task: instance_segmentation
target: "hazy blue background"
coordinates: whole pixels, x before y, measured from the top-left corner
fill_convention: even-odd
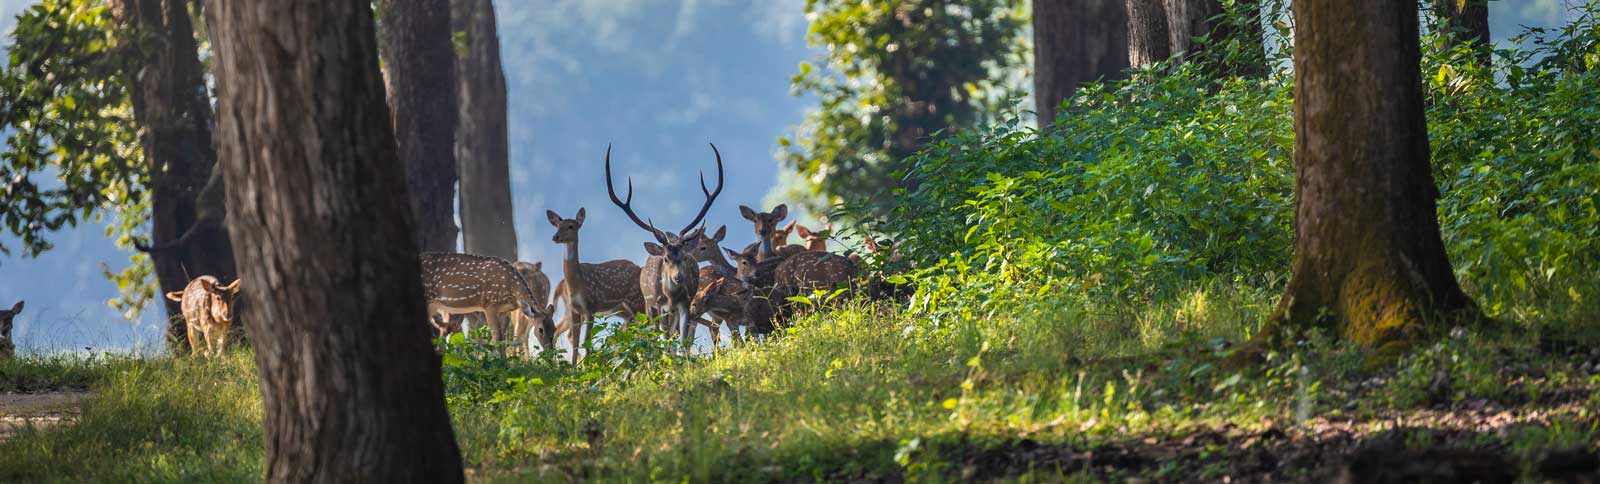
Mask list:
[[[712,228],[727,223],[734,246],[741,246],[754,238],[735,207],[760,204],[778,180],[775,138],[800,121],[813,100],[791,96],[789,82],[799,63],[815,55],[805,44],[804,0],[524,0],[496,2],[509,92],[512,179],[521,259],[544,261],[547,274],[559,281],[561,253],[542,212],[550,208],[569,218],[580,207],[588,207],[588,222],[581,233],[584,260],[643,259],[640,244],[647,237],[610,204],[604,191],[601,161],[607,143],[614,143],[613,160],[618,176],[635,175],[635,209],[663,226],[680,227],[700,204],[695,171],[714,167],[707,142],[715,142],[723,154],[728,178],[725,190],[708,219]],[[120,269],[127,259],[104,236],[104,223],[89,223],[51,235],[57,247],[35,259],[0,255],[0,303],[7,307],[18,298],[28,301],[13,333],[22,352],[52,352],[88,348],[160,352],[164,311],[153,307],[138,321],[126,321],[106,304],[117,290],[101,276],[102,261]],[[1491,28],[1497,41],[1519,30],[1518,25],[1558,26],[1566,13],[1561,0],[1492,1]],[[15,15],[32,2],[25,0],[0,0],[0,29],[8,46]]]

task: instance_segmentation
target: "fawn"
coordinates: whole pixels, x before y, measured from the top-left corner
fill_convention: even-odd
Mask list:
[[[216,277],[205,275],[193,279],[182,291],[176,291],[164,294],[169,300],[181,302],[181,310],[187,326],[187,337],[192,354],[207,357],[221,357],[227,342],[229,328],[232,322],[231,301],[238,292],[241,280],[237,280],[224,287]],[[205,348],[200,347],[203,339]]]

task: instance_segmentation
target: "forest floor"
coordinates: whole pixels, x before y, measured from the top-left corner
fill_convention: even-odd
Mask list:
[[[36,393],[0,393],[0,441],[4,441],[12,434],[20,429],[28,428],[45,429],[62,424],[71,424],[81,412],[81,402],[88,395],[87,391],[58,391]]]
[[[452,347],[445,355],[447,394],[470,480],[477,482],[1057,482],[1600,482],[1600,346],[1552,332],[1502,336],[1457,335],[1419,347],[1405,358],[1372,368],[1365,353],[1318,342],[1281,354],[1251,372],[1222,371],[1220,334],[1241,334],[1221,321],[1251,321],[1217,297],[1209,320],[1186,319],[1202,332],[1164,331],[1149,317],[1137,347],[1084,335],[1117,334],[1096,323],[1076,326],[1020,314],[918,334],[925,318],[863,305],[812,314],[779,338],[688,361],[644,351],[650,340],[629,342],[635,350],[599,350],[582,365],[512,359],[482,347]],[[0,482],[241,482],[262,478],[262,411],[252,354],[235,350],[219,361],[163,358],[21,358],[0,365],[0,413],[35,418],[35,425],[11,426],[0,442]]]

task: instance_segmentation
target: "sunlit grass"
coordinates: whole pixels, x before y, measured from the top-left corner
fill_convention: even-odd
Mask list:
[[[1357,395],[1355,383],[1376,375],[1360,369],[1361,352],[1318,340],[1278,355],[1259,372],[1236,374],[1220,370],[1218,348],[1248,337],[1276,303],[1276,292],[1216,284],[1183,291],[1166,301],[1119,307],[1079,295],[1059,294],[963,318],[940,319],[906,313],[890,305],[859,303],[808,314],[769,340],[689,360],[660,355],[627,374],[607,372],[601,360],[580,365],[468,355],[468,367],[447,370],[453,421],[472,479],[486,481],[747,481],[922,477],[936,481],[959,479],[962,455],[1026,441],[1083,449],[1147,439],[1170,440],[1207,428],[1295,427],[1320,417],[1343,416],[1374,422],[1436,400],[1435,375],[1447,374],[1453,383],[1445,400],[1480,399],[1511,405],[1572,391],[1590,392],[1584,401],[1600,402],[1600,383],[1576,368],[1579,363],[1542,353],[1540,330],[1493,338],[1470,335],[1420,349],[1383,374],[1384,384]],[[236,482],[260,479],[263,437],[255,368],[247,350],[217,360],[62,357],[0,363],[0,374],[35,387],[51,382],[92,389],[79,423],[45,430],[22,430],[0,445],[0,481]],[[1544,449],[1580,447],[1599,438],[1594,412],[1566,411],[1551,425],[1519,426],[1494,437],[1521,458],[1536,459]],[[1038,469],[1029,474],[1044,480],[1072,479],[1073,469]],[[1528,367],[1552,376],[1530,381]],[[1585,315],[1564,307],[1562,321]],[[1527,319],[1516,323],[1539,328],[1542,320]]]

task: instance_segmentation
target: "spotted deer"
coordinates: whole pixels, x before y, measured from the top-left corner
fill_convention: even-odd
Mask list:
[[[456,253],[429,253],[420,254],[421,275],[430,321],[442,337],[457,329],[449,322],[452,315],[483,313],[486,326],[490,327],[492,341],[498,342],[507,340],[511,333],[506,319],[515,312],[532,321],[538,321],[546,308],[538,303],[522,277],[510,262],[496,257]]]
[[[596,316],[620,313],[630,315],[644,311],[644,299],[637,286],[642,268],[631,261],[619,259],[600,263],[582,263],[579,257],[579,230],[585,221],[585,209],[580,208],[574,219],[564,219],[552,211],[547,211],[547,220],[557,229],[551,240],[566,247],[562,268],[563,280],[557,287],[554,298],[566,300],[566,310],[560,326],[572,329],[567,331],[571,350],[571,361],[577,362],[580,342],[585,343],[592,339],[593,321]]]
[[[724,257],[720,244],[726,238],[726,226],[721,226],[713,235],[701,237],[689,253],[696,262],[710,264],[710,268],[722,275],[733,277],[737,275],[737,268]],[[659,308],[656,313],[650,312],[652,304],[658,308],[667,306],[665,293],[661,291],[661,286],[659,282],[660,266],[665,259],[651,256],[643,268],[640,281],[641,290],[647,302],[647,315],[653,318],[658,316]],[[707,281],[705,275],[707,268],[700,268],[700,285],[703,287]]]
[[[233,296],[237,294],[241,281],[237,280],[224,287],[216,277],[206,275],[194,278],[182,291],[176,291],[165,294],[167,299],[181,303],[181,311],[187,326],[187,337],[192,354],[207,357],[220,357],[226,346],[229,328],[232,322],[231,307]]]
[[[793,222],[780,229],[777,224],[787,217],[787,208],[785,204],[779,204],[770,212],[758,212],[747,206],[741,205],[739,208],[742,216],[753,223],[757,242],[745,247],[745,251],[755,250],[758,260],[767,260],[780,255],[778,250],[788,246],[787,237],[793,226]]]
[[[520,312],[513,313],[512,325],[513,341],[525,344],[518,347],[524,349],[529,356],[538,352],[533,349],[533,343],[537,342],[542,350],[553,348],[554,344],[555,326],[553,320],[555,306],[550,303],[550,281],[542,270],[542,262],[529,263],[519,261],[512,264],[527,285],[532,296],[535,307],[543,309],[534,312],[534,319],[529,319]]]
[[[813,231],[803,225],[795,225],[795,229],[798,236],[806,242],[805,248],[809,251],[818,252],[827,252],[827,241],[832,237],[833,231],[832,223],[826,225],[825,229],[818,231]]]
[[[714,190],[707,188],[703,171],[700,181],[704,202],[692,220],[675,233],[663,231],[638,216],[631,206],[632,194],[631,176],[627,179],[628,189],[625,201],[615,193],[609,158],[610,150],[608,145],[605,161],[606,183],[610,200],[627,215],[630,220],[655,238],[655,242],[645,242],[644,247],[650,255],[639,280],[641,292],[651,313],[660,312],[649,308],[667,306],[671,317],[667,333],[677,330],[686,348],[693,342],[695,323],[690,316],[690,302],[699,285],[698,276],[698,263],[691,253],[705,236],[703,227],[697,229],[724,187],[724,172],[720,152],[711,144],[717,167],[717,182]]]
[[[774,270],[774,284],[796,294],[804,294],[816,289],[825,289],[849,285],[854,279],[857,269],[856,262],[844,256],[828,252],[808,251],[784,259]]]
[[[12,334],[15,316],[21,312],[24,306],[24,301],[18,301],[10,310],[0,310],[0,361],[12,359],[15,355],[15,346]]]

